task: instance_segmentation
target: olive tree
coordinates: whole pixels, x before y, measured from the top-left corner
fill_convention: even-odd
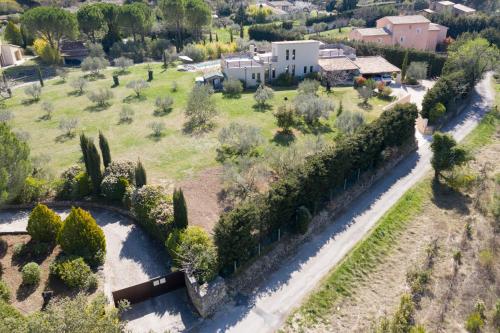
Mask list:
[[[360,97],[363,101],[363,105],[368,106],[368,100],[372,97],[374,93],[372,89],[371,88],[366,86],[362,86],[357,89],[358,93]]]
[[[29,85],[24,89],[25,94],[32,98],[30,99],[35,102],[39,101],[42,92],[42,88],[40,84],[38,83],[34,83]]]
[[[208,129],[212,125],[211,121],[217,114],[216,105],[212,95],[213,93],[212,89],[206,85],[194,86],[189,96],[185,113],[187,120],[185,127],[188,131],[195,130],[201,130]]]
[[[317,124],[320,118],[328,119],[330,112],[334,110],[334,106],[333,102],[325,98],[320,97],[313,94],[307,93],[301,93],[294,99],[294,104],[296,112],[299,116],[303,117],[304,121],[309,125],[313,125]]]
[[[138,79],[140,80],[133,80],[128,83],[126,87],[133,90],[136,95],[137,98],[140,98],[143,91],[145,89],[149,87],[149,83],[142,79]]]
[[[78,123],[78,119],[74,118],[66,118],[68,119],[64,119],[60,120],[59,124],[59,128],[63,133],[63,134],[68,137],[72,137],[75,135],[74,134],[73,130],[77,127]]]
[[[155,105],[157,107],[158,113],[165,114],[171,111],[172,109],[173,101],[172,97],[168,96],[162,97],[160,96],[156,98]]]
[[[270,88],[266,86],[263,84],[259,85],[259,86],[254,94],[254,98],[257,104],[261,109],[265,107],[266,103],[274,97],[274,91]]]
[[[351,112],[346,110],[341,113],[337,118],[335,122],[335,126],[344,134],[353,134],[357,128],[364,124],[365,120],[363,114],[359,112]]]
[[[83,77],[79,77],[70,82],[71,87],[81,95],[85,92],[84,91],[88,84],[88,81]]]
[[[102,57],[87,57],[82,61],[81,66],[82,71],[89,72],[90,72],[92,76],[98,76],[101,70],[105,69],[109,65],[109,61]]]
[[[247,155],[256,155],[256,148],[264,141],[259,128],[249,125],[243,125],[233,122],[228,126],[221,129],[218,136],[219,145],[218,152],[220,154],[222,159],[229,156],[240,155],[238,156]]]
[[[131,67],[133,64],[133,60],[123,56],[114,60],[115,67],[116,66],[120,68],[120,73],[126,73],[129,67]]]
[[[428,67],[428,63],[426,62],[411,62],[407,69],[406,78],[408,80],[412,80],[412,79],[417,81],[425,79],[427,77]]]
[[[149,123],[149,126],[152,130],[152,135],[157,138],[162,136],[165,129],[165,126],[163,122],[156,121]]]
[[[88,99],[92,102],[97,104],[98,106],[103,107],[109,104],[109,99],[113,98],[113,94],[111,90],[108,88],[99,88],[98,90],[92,91],[87,94]]]
[[[47,120],[48,120],[52,118],[52,113],[54,109],[54,107],[53,103],[49,101],[46,101],[42,103],[41,108],[45,113],[46,114],[42,117]]]
[[[135,112],[132,107],[128,105],[124,105],[122,108],[122,109],[119,114],[119,123],[130,123],[134,120],[133,119]]]

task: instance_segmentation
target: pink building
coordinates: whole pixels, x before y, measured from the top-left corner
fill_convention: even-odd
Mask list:
[[[353,29],[350,33],[350,39],[387,45],[398,45],[404,48],[413,48],[423,50],[434,51],[439,43],[442,43],[446,37],[448,28],[437,24],[433,23],[422,15],[412,15],[410,16],[388,16],[377,20],[376,28],[363,28]]]

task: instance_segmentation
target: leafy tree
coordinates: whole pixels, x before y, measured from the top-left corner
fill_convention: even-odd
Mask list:
[[[108,67],[110,62],[103,57],[93,57],[89,56],[82,61],[81,66],[82,71],[88,71],[90,72],[92,76],[98,76],[101,70],[106,69],[107,65]]]
[[[409,55],[408,50],[406,50],[404,56],[401,69],[401,76],[402,80],[405,80],[408,66],[408,57]]]
[[[183,41],[183,37],[182,33],[183,31],[184,23],[186,12],[184,2],[183,0],[159,0],[159,7],[163,14],[163,18],[167,25],[173,27],[176,33],[176,43],[178,48],[182,47]]]
[[[62,298],[49,303],[46,309],[26,318],[28,329],[24,331],[37,332],[48,332],[52,333],[59,332],[86,333],[96,333],[101,332],[105,333],[120,332],[125,331],[125,322],[121,321],[119,316],[120,312],[126,309],[127,305],[122,303],[117,308],[108,306],[108,302],[104,294],[100,293],[94,298],[87,298],[82,292],[75,296]]]
[[[312,215],[311,214],[307,208],[303,206],[302,206],[297,209],[297,210],[294,223],[292,227],[293,227],[293,231],[298,234],[305,234],[307,231],[310,223],[312,219]]]
[[[225,95],[231,97],[235,98],[236,96],[238,99],[243,91],[243,85],[241,81],[237,79],[230,78],[226,80],[225,80],[223,84],[223,91]]]
[[[324,31],[328,29],[328,24],[324,22],[320,22],[318,23],[314,23],[312,27],[314,32],[315,32],[318,37],[320,33],[320,32]]]
[[[13,119],[14,119],[14,114],[9,110],[0,110],[0,123],[6,123]]]
[[[238,9],[235,15],[234,22],[242,26],[246,23],[247,19],[247,14],[242,2],[238,8]],[[244,36],[239,36],[242,37]]]
[[[222,128],[218,135],[218,139],[220,146],[217,150],[221,157],[219,158],[224,159],[231,156],[238,155],[240,156],[256,154],[256,149],[263,141],[263,139],[259,128],[249,125],[243,125],[233,122],[226,127]]]
[[[188,98],[187,105],[185,112],[186,118],[187,118],[186,129],[191,130],[197,129],[202,130],[209,128],[211,125],[211,121],[217,114],[215,102],[212,96],[213,92],[209,86],[204,85],[202,86],[194,86]]]
[[[71,87],[81,95],[85,92],[84,91],[88,84],[88,82],[85,78],[81,77],[79,77],[70,82]]]
[[[102,40],[102,44],[105,51],[108,52],[112,45],[116,42],[121,40],[119,29],[118,16],[120,9],[118,5],[110,3],[95,3],[91,5],[97,7],[102,13],[104,17],[104,20],[107,26],[107,31],[105,35]]]
[[[113,99],[113,94],[111,90],[108,88],[100,88],[94,91],[90,91],[87,95],[88,99],[92,102],[97,104],[100,107],[104,107],[108,105],[109,105],[109,100]]]
[[[80,208],[73,207],[70,213],[66,218],[58,235],[57,240],[63,251],[69,254],[83,257],[89,264],[96,265],[103,264],[106,252],[106,245],[104,233],[90,213]]]
[[[316,95],[318,90],[320,86],[320,82],[316,80],[308,79],[306,79],[300,83],[297,89],[299,94],[307,94]]]
[[[61,119],[59,123],[59,128],[63,133],[65,136],[69,137],[73,137],[74,135],[73,130],[77,127],[78,123],[78,119],[76,118],[64,118],[66,119]]]
[[[426,78],[427,76],[428,68],[428,64],[425,62],[411,62],[409,66],[408,67],[406,74],[406,80],[422,80]]]
[[[3,156],[0,159],[0,205],[16,197],[22,188],[24,181],[31,169],[30,161],[29,157],[30,153],[29,147],[27,143],[21,140],[14,134],[9,126],[5,123],[0,122],[0,156]]]
[[[165,114],[171,111],[172,109],[173,101],[172,97],[169,96],[161,97],[160,96],[156,98],[155,104],[157,108],[160,112],[158,113]]]
[[[173,196],[174,221],[174,227],[178,229],[183,229],[187,228],[188,224],[188,214],[186,202],[183,193],[182,189],[174,189]]]
[[[108,166],[111,162],[111,157],[110,150],[108,142],[106,138],[100,130],[99,133],[99,144],[102,156],[103,163],[105,168],[109,167]]]
[[[87,45],[88,53],[89,51],[88,56],[94,58],[104,58],[106,55],[102,46],[102,44],[98,43],[90,43]]]
[[[263,84],[259,85],[259,86],[254,94],[254,98],[259,108],[263,109],[268,101],[274,98],[274,91],[270,88],[266,86]]]
[[[201,0],[185,0],[185,14],[187,26],[192,32],[196,39],[200,39],[201,35],[202,27],[209,25],[211,22],[212,12],[209,6],[205,1]]]
[[[145,37],[151,30],[153,22],[153,18],[151,10],[147,4],[140,2],[134,2],[134,3],[122,5],[119,12],[119,21],[123,30],[128,34],[133,36],[135,42],[138,34],[141,38],[141,42],[145,42]]]
[[[134,80],[130,81],[127,85],[127,88],[132,89],[136,95],[137,98],[140,98],[143,91],[145,89],[149,87],[149,83],[142,79],[138,79],[140,80]]]
[[[52,49],[59,50],[59,45],[62,39],[65,38],[72,39],[76,37],[78,23],[74,14],[62,8],[54,7],[41,6],[30,9],[23,14],[21,21],[24,30],[33,35],[38,35],[47,41]]]
[[[77,16],[78,24],[80,31],[87,36],[94,43],[103,36],[106,31],[106,23],[105,18],[103,13],[98,6],[90,5],[84,5],[79,8],[77,12]]]
[[[445,115],[446,111],[446,107],[441,103],[437,103],[430,111],[429,116],[429,120],[430,124],[435,124],[441,117]]]
[[[147,184],[147,178],[145,169],[141,161],[138,161],[136,165],[135,172],[135,186],[139,188]]]
[[[358,112],[343,111],[337,118],[335,121],[335,125],[342,133],[347,134],[353,134],[359,127],[365,123],[364,117],[362,113]]]
[[[133,60],[123,56],[114,60],[115,66],[119,67],[122,74],[127,72],[128,68],[133,65]]]
[[[42,89],[41,85],[37,83],[33,83],[33,84],[27,86],[24,90],[25,94],[31,97],[31,100],[36,102],[40,100],[41,92],[42,94]]]
[[[464,71],[464,77],[472,88],[482,77],[485,72],[494,68],[500,58],[500,54],[498,49],[496,46],[492,45],[484,38],[477,38],[464,42],[463,44],[451,49],[448,54],[448,58],[443,69],[443,75],[454,73],[460,71]]]
[[[437,132],[433,136],[433,142],[431,143],[431,147],[433,154],[431,161],[431,163],[434,169],[436,178],[442,176],[442,172],[452,170],[456,166],[464,165],[469,160],[468,155],[465,149],[458,146],[455,140],[450,135]]]
[[[11,21],[8,21],[4,31],[4,39],[10,43],[11,44],[22,46],[23,44],[23,40],[22,36],[21,31],[18,26]]]
[[[288,103],[286,103],[279,106],[277,111],[274,114],[275,117],[277,121],[277,125],[282,128],[283,133],[287,134],[291,133],[291,127],[293,127],[295,123],[295,111],[292,104]]]
[[[46,206],[42,204],[38,204],[31,212],[28,221],[27,230],[31,237],[35,241],[42,242],[51,243],[55,242],[58,233],[62,225],[62,222],[60,216]]]

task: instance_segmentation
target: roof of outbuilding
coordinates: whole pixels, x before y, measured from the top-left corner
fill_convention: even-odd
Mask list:
[[[349,58],[345,57],[335,57],[337,58],[319,59],[318,62],[320,67],[325,71],[346,71],[357,70],[359,67],[352,61]]]
[[[454,7],[456,9],[466,13],[471,13],[476,11],[476,10],[470,7],[460,4],[455,4]]]
[[[439,1],[438,3],[445,6],[450,6],[455,5],[455,3],[451,1]]]
[[[407,15],[403,16],[388,16],[384,18],[388,19],[392,24],[411,24],[426,23],[430,23],[430,20],[429,20],[425,17],[421,15]]]
[[[352,61],[359,67],[359,69],[361,74],[377,74],[384,73],[401,72],[400,68],[393,65],[384,58],[380,56],[369,56],[367,57],[359,57]]]

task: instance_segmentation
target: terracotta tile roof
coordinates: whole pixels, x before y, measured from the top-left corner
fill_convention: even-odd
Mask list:
[[[325,71],[346,71],[357,70],[358,66],[352,61],[349,58],[345,57],[336,57],[338,58],[321,59],[320,58],[318,62],[320,67]]]
[[[359,67],[359,69],[361,74],[376,74],[385,73],[400,72],[401,70],[397,67],[388,62],[387,60],[380,56],[371,56],[367,57],[359,57],[352,61]]]
[[[384,17],[387,19],[393,24],[411,24],[426,23],[430,23],[430,20],[421,15],[408,15],[404,16],[390,16]]]

